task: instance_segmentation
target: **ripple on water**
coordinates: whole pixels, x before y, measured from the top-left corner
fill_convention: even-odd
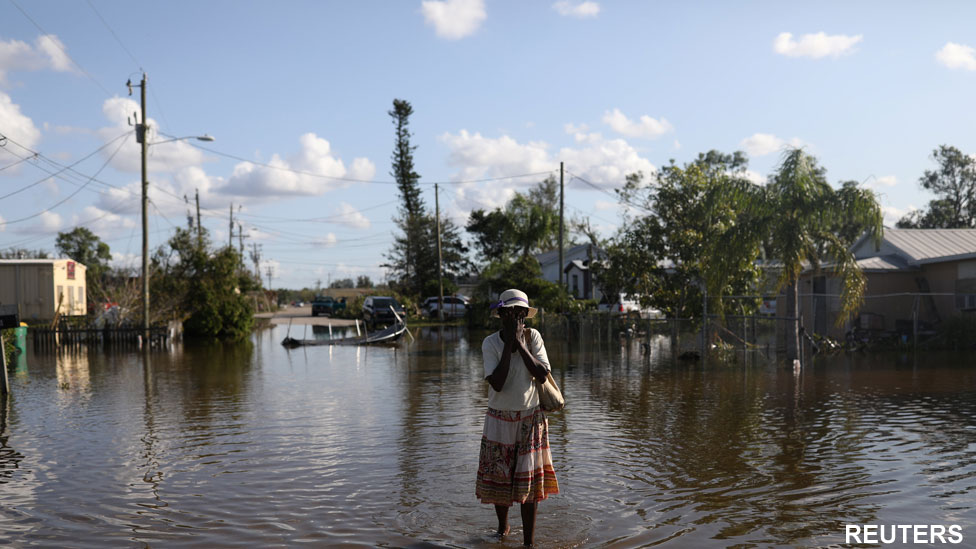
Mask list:
[[[29,377],[14,377],[14,394],[0,420],[0,544],[98,547],[145,544],[169,547],[218,546],[515,547],[522,539],[517,509],[511,512],[513,533],[501,543],[491,537],[495,513],[473,496],[486,393],[480,361],[480,335],[468,343],[466,332],[432,332],[396,349],[320,347],[288,352],[278,345],[280,330],[259,333],[250,347],[184,348],[179,355],[154,355],[147,369],[138,354],[76,359],[69,366],[53,357],[32,356]],[[599,547],[773,545],[821,546],[840,542],[844,522],[961,523],[976,528],[976,388],[973,379],[941,358],[930,378],[874,361],[860,367],[856,360],[819,364],[800,376],[766,365],[719,367],[646,361],[636,352],[569,348],[553,340],[551,356],[570,405],[550,418],[550,441],[562,493],[540,504],[536,544],[548,547]]]

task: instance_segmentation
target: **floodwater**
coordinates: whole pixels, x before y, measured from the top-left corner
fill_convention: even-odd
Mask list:
[[[342,544],[365,547],[516,547],[522,542],[518,511],[512,512],[512,534],[501,542],[492,538],[494,510],[474,500],[474,484],[487,387],[481,376],[480,334],[458,328],[418,330],[395,347],[311,347],[287,351],[280,345],[286,326],[256,332],[245,345],[184,345],[148,354],[81,351],[28,356],[10,371],[12,394],[0,403],[0,546],[89,547],[324,547]],[[585,345],[552,339],[547,342],[556,377],[567,398],[567,409],[550,415],[550,442],[562,493],[540,504],[536,538],[538,547],[634,547],[821,546],[844,543],[845,524],[911,524],[960,525],[964,546],[976,544],[976,369],[969,354],[837,355],[806,366],[799,374],[754,357],[723,365],[673,360],[667,339],[656,339],[644,350],[638,342]]]

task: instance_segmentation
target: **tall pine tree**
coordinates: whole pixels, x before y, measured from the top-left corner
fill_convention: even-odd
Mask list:
[[[436,219],[427,209],[422,196],[419,182],[420,178],[414,168],[413,153],[416,147],[410,143],[409,117],[414,113],[409,101],[394,99],[392,110],[388,111],[395,128],[395,145],[391,156],[392,164],[391,175],[396,181],[401,201],[395,221],[400,231],[395,237],[393,246],[386,256],[388,262],[382,266],[391,272],[391,278],[403,292],[414,295],[429,294],[436,285],[438,273],[436,239]],[[444,274],[447,279],[455,279],[465,273],[470,266],[466,256],[467,252],[457,228],[450,220],[442,219],[441,236],[442,241]]]

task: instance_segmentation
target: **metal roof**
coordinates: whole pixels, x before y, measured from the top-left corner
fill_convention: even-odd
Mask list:
[[[17,264],[25,265],[30,264],[52,264],[64,261],[75,261],[69,258],[31,258],[29,259],[0,259],[0,264],[10,265]],[[80,263],[74,262],[78,265],[84,265]]]
[[[557,249],[533,255],[541,265],[545,265],[549,263],[557,262],[559,258],[559,250]],[[587,243],[583,243],[564,249],[564,257],[585,249],[591,244]],[[594,257],[600,256],[604,252],[594,245],[593,250]]]
[[[908,262],[912,264],[930,263],[963,259],[971,257],[976,258],[976,229],[908,229],[884,228],[884,240],[903,253]]]
[[[896,271],[917,270],[917,267],[912,267],[903,257],[896,255],[886,255],[866,258],[857,260],[857,264],[862,271],[869,272],[881,272]]]

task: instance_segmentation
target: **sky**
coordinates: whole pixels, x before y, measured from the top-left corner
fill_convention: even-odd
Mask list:
[[[396,234],[398,195],[390,173],[395,130],[388,112],[397,98],[413,105],[410,127],[425,203],[463,227],[471,210],[497,208],[564,167],[566,216],[587,218],[603,238],[612,237],[624,218],[613,191],[634,171],[650,174],[673,159],[681,164],[708,150],[747,152],[750,177],[761,184],[778,166],[785,146],[800,146],[819,160],[832,184],[855,179],[879,193],[887,225],[933,198],[917,184],[942,143],[976,154],[976,31],[976,2],[676,2],[419,0],[337,2],[173,1],[164,2],[0,0],[0,248],[54,249],[56,234],[87,226],[111,247],[114,265],[139,267],[141,259],[141,160],[131,123],[140,118],[139,87],[126,87],[147,78],[150,247],[162,245],[194,212],[198,193],[203,223],[216,243],[228,242],[231,211],[234,219],[233,245],[259,251],[262,278],[274,288],[313,287],[366,274],[375,282],[388,278],[382,266]]]

